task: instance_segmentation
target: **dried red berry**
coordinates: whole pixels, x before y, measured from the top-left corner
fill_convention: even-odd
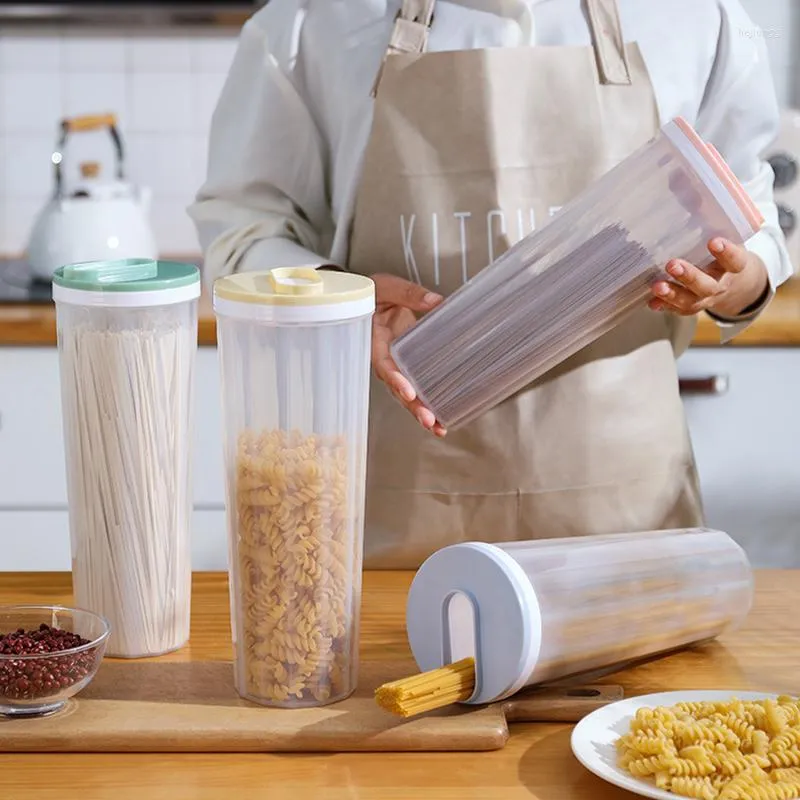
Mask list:
[[[40,699],[77,683],[93,671],[95,664],[95,651],[86,651],[73,655],[66,655],[54,658],[18,659],[0,659],[0,695],[9,699],[24,700]],[[51,627],[43,623],[36,630],[26,631],[21,628],[12,633],[0,634],[0,655],[33,655],[57,653],[87,644],[90,642],[74,633]]]

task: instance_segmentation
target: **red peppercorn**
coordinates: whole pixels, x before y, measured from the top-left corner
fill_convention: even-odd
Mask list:
[[[94,669],[96,653],[90,650],[73,655],[65,655],[57,658],[15,659],[0,659],[0,695],[9,699],[26,700],[39,699],[55,693],[81,681]],[[0,634],[0,655],[34,655],[56,653],[84,645],[90,642],[74,633],[51,627],[43,623],[36,630],[26,631],[21,628],[11,634]]]

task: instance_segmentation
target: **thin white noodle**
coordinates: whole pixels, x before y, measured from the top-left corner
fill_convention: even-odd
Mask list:
[[[111,317],[94,310],[88,324],[85,317],[58,326],[62,355],[63,400],[73,546],[73,584],[76,604],[104,614],[113,628],[107,652],[110,656],[137,657],[160,654],[180,647],[188,640],[191,574],[189,539],[190,484],[189,447],[195,342],[193,326],[162,322],[148,324],[145,312],[130,312],[140,325],[129,329],[104,323]]]

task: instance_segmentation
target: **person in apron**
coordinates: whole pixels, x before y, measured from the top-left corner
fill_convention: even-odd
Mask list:
[[[346,269],[375,277],[379,298],[374,330],[364,564],[369,568],[415,568],[436,549],[461,541],[507,541],[698,526],[704,524],[699,484],[680,395],[675,358],[690,344],[697,312],[706,309],[741,320],[762,307],[772,292],[764,263],[756,254],[726,243],[709,277],[682,261],[668,265],[677,285],[657,284],[652,301],[615,329],[466,427],[445,435],[391,361],[388,348],[394,337],[497,257],[521,235],[536,226],[658,132],[659,116],[654,90],[638,44],[624,42],[616,0],[584,0],[592,39],[590,47],[516,47],[428,52],[429,34],[436,22],[437,0],[403,0],[373,86],[373,113],[348,229]]]

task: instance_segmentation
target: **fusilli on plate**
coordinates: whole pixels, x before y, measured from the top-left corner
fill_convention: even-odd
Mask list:
[[[582,721],[573,732],[573,752],[586,767],[608,781],[644,796],[663,798],[687,797],[702,800],[792,800],[800,797],[800,701],[795,697],[733,692],[676,692],[628,699],[599,710]]]

